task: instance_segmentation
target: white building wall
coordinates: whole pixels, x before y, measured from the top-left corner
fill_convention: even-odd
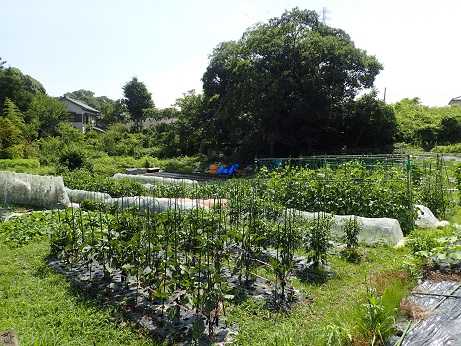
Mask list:
[[[85,110],[71,102],[65,99],[60,100],[63,102],[66,107],[66,108],[69,113],[73,113],[77,114],[82,115],[82,122],[70,122],[73,126],[85,132],[86,128],[86,126],[84,122],[84,114],[86,114]]]

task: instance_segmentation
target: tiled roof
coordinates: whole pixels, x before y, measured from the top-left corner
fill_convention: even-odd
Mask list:
[[[81,101],[77,100],[74,99],[67,96],[65,96],[62,98],[70,102],[71,102],[87,111],[98,114],[101,112],[93,108]]]

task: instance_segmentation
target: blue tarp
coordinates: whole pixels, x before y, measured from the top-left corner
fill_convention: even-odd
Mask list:
[[[221,166],[217,169],[216,174],[217,175],[231,176],[235,174],[239,168],[239,164],[237,163],[226,167],[227,166]]]

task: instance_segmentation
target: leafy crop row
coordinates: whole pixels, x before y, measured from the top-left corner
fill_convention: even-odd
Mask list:
[[[398,219],[403,230],[408,231],[413,227],[415,216],[412,197],[409,188],[406,172],[400,168],[394,167],[383,167],[377,166],[370,170],[358,163],[352,162],[341,165],[337,170],[326,168],[315,170],[293,167],[289,167],[267,173],[267,188],[273,191],[273,195],[282,204],[295,209],[309,211],[322,211],[345,215],[358,215],[366,217],[388,217]]]

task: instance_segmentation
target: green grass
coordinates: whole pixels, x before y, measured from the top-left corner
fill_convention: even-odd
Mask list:
[[[53,272],[47,265],[44,260],[48,252],[48,242],[44,240],[32,243],[20,248],[13,249],[5,246],[0,239],[0,331],[12,329],[16,331],[19,337],[21,345],[138,345],[151,345],[152,341],[121,320],[113,309],[100,307],[73,290],[65,278]]]
[[[340,324],[353,332],[358,323],[360,317],[357,310],[365,298],[367,286],[372,285],[369,280],[374,274],[397,271],[401,270],[402,257],[407,253],[406,249],[395,249],[386,247],[366,248],[367,254],[366,259],[359,264],[350,264],[338,256],[330,257],[332,267],[337,273],[337,277],[321,285],[307,284],[299,282],[295,283],[296,287],[313,300],[311,304],[299,304],[290,314],[279,314],[271,313],[256,303],[251,301],[231,309],[229,320],[239,324],[239,334],[237,338],[237,344],[242,345],[321,345],[321,338],[326,326],[334,324]],[[392,288],[386,303],[398,306],[400,299],[406,295],[413,284],[410,279],[404,286],[395,284],[399,280],[390,273],[385,284]]]
[[[45,259],[48,253],[48,241],[42,239],[17,248],[9,248],[0,236],[0,330],[13,329],[18,333],[22,345],[144,345],[154,343],[151,339],[125,321],[114,307],[101,307],[77,290],[73,289],[65,278],[55,272],[47,266]],[[235,344],[240,345],[321,345],[321,337],[327,328],[339,325],[359,338],[357,327],[360,320],[360,310],[368,286],[389,287],[386,302],[388,310],[398,306],[398,303],[412,285],[411,280],[402,285],[393,272],[401,270],[402,257],[408,253],[406,249],[395,249],[387,247],[363,248],[365,257],[360,264],[353,264],[346,261],[339,256],[330,256],[330,264],[338,276],[320,285],[303,283],[295,279],[294,284],[308,299],[294,308],[289,314],[271,312],[254,300],[249,300],[238,306],[227,307],[228,322],[239,324],[239,332]],[[380,273],[386,273],[377,284],[372,278]],[[384,291],[383,301],[387,295]]]

